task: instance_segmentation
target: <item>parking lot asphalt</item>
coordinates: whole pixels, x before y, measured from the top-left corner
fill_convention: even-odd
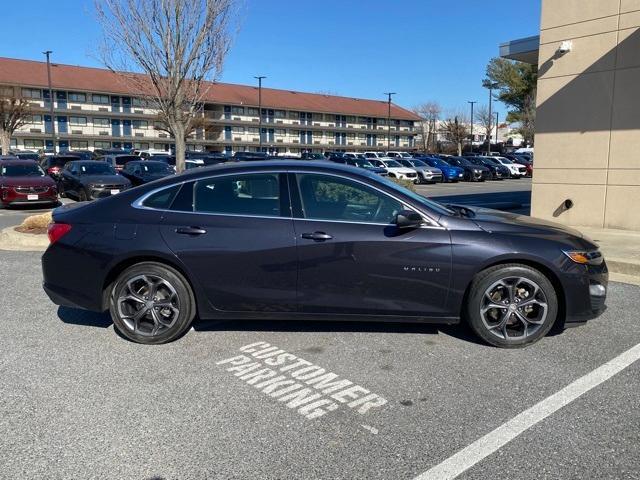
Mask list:
[[[605,315],[581,327],[555,334],[524,350],[502,350],[479,344],[466,328],[392,324],[261,322],[199,322],[183,338],[164,346],[135,345],[116,334],[108,316],[53,306],[41,290],[40,254],[29,252],[0,253],[0,319],[0,479],[30,478],[206,479],[412,479],[424,474],[520,414],[640,343],[636,306],[640,287],[612,283]],[[640,366],[637,361],[539,421],[459,475],[463,479],[640,478]],[[251,381],[268,363],[254,356],[274,348],[308,367],[335,373],[337,382],[369,397],[370,403],[350,406],[351,398],[334,399],[335,410],[326,403],[305,412],[290,400]],[[285,383],[295,374],[282,371]]]

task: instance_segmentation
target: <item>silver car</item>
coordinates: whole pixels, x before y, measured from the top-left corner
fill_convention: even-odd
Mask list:
[[[414,169],[418,174],[418,183],[434,183],[443,181],[443,173],[439,168],[433,167],[418,159],[412,158],[401,158],[397,157],[393,159],[407,167]]]

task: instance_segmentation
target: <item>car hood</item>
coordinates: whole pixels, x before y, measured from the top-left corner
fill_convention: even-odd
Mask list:
[[[579,238],[591,243],[596,247],[598,247],[594,242],[579,231],[573,228],[557,223],[546,220],[528,216],[490,209],[464,206],[472,211],[476,214],[472,219],[477,226],[486,231],[491,232],[502,232],[536,234],[556,234]]]
[[[48,176],[43,177],[35,176],[18,176],[16,177],[0,177],[0,185],[9,186],[54,186],[55,182]]]
[[[386,167],[388,171],[405,174],[410,173],[415,173],[416,170],[412,169],[413,168],[401,167]]]
[[[81,178],[82,183],[87,183],[110,184],[115,184],[128,185],[129,181],[125,178],[119,175],[83,175],[79,178]]]

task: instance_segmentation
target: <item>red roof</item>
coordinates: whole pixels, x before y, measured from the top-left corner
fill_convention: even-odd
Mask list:
[[[335,113],[387,118],[387,102],[382,100],[371,100],[321,94],[307,93],[262,87],[262,107],[329,113]],[[132,94],[131,90],[117,73],[104,69],[66,65],[52,63],[52,88],[72,90],[124,94]],[[11,84],[25,86],[48,87],[46,62],[5,58],[0,58],[0,84]],[[206,100],[213,103],[256,106],[258,102],[258,87],[215,82],[207,93]],[[407,110],[392,103],[390,116],[395,119],[420,120],[418,116]]]

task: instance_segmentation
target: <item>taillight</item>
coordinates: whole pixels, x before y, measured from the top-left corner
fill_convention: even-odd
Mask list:
[[[71,230],[72,226],[70,224],[60,223],[49,223],[47,230],[47,234],[51,245],[56,242]]]
[[[60,172],[60,168],[58,167],[51,167],[47,169],[48,174],[58,174]]]

